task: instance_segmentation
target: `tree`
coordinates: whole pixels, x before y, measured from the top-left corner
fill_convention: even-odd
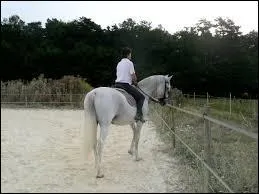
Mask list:
[[[133,48],[132,59],[139,79],[155,74],[175,74],[173,85],[186,93],[195,91],[200,93],[207,91],[213,95],[223,95],[230,91],[237,96],[245,91],[256,94],[258,87],[258,32],[253,31],[243,36],[239,28],[232,20],[219,17],[212,22],[204,18],[200,19],[196,25],[184,28],[173,34],[168,33],[161,24],[152,29],[151,22],[145,21],[136,22],[131,18],[103,29],[89,18],[81,17],[70,22],[64,22],[55,18],[47,19],[45,27],[37,21],[26,24],[19,16],[15,15],[8,18],[4,18],[1,23],[1,31],[2,63],[5,69],[2,70],[2,80],[19,79],[30,80],[43,74],[47,77],[55,79],[68,75],[79,75],[85,77],[93,87],[102,86],[109,86],[114,83],[116,66],[120,59],[120,51],[122,47],[127,46]]]

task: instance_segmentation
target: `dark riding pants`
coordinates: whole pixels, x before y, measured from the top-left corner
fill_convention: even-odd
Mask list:
[[[127,83],[125,83],[117,82],[116,84],[115,82],[115,87],[123,89],[133,96],[136,101],[137,109],[137,114],[143,115],[142,111],[142,107],[145,99],[144,95],[140,92],[134,87]]]

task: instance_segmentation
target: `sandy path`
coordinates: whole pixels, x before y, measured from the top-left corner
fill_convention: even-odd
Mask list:
[[[177,161],[163,153],[163,143],[159,142],[150,122],[144,124],[140,137],[139,150],[140,155],[144,160],[136,163],[133,158],[127,152],[131,142],[132,132],[129,126],[116,126],[112,125],[104,149],[104,153],[103,164],[105,177],[102,179],[95,179],[96,172],[94,168],[94,161],[83,162],[81,155],[80,129],[83,125],[83,111],[79,110],[55,110],[33,109],[21,110],[23,109],[1,109],[1,192],[184,192],[178,178]]]

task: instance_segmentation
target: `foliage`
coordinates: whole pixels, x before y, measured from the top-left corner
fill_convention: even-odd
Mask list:
[[[37,21],[26,24],[19,16],[16,15],[3,19],[1,23],[2,71],[2,81],[19,79],[30,80],[43,74],[48,78],[59,79],[65,75],[79,75],[87,79],[89,83],[95,87],[100,86],[109,86],[114,83],[116,66],[120,58],[120,49],[124,46],[133,47],[133,60],[139,80],[153,74],[175,74],[173,84],[185,93],[206,91],[215,96],[220,96],[231,91],[233,95],[239,96],[245,92],[255,95],[258,88],[258,32],[253,31],[244,35],[240,32],[240,28],[232,20],[219,17],[213,21],[209,21],[204,18],[200,19],[195,26],[185,28],[173,34],[168,33],[161,25],[155,28],[151,27],[151,22],[145,21],[136,22],[130,18],[117,25],[109,26],[105,29],[88,18],[83,17],[69,22],[65,22],[55,19],[47,19],[45,27]]]

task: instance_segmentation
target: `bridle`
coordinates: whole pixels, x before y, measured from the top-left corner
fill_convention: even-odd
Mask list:
[[[158,99],[155,98],[149,95],[145,92],[137,85],[136,87],[142,92],[144,93],[142,94],[144,94],[150,98],[151,100],[152,101],[156,103],[158,103],[164,106],[166,104],[165,101],[167,99],[166,96],[166,80],[165,83],[164,96],[162,98]]]

